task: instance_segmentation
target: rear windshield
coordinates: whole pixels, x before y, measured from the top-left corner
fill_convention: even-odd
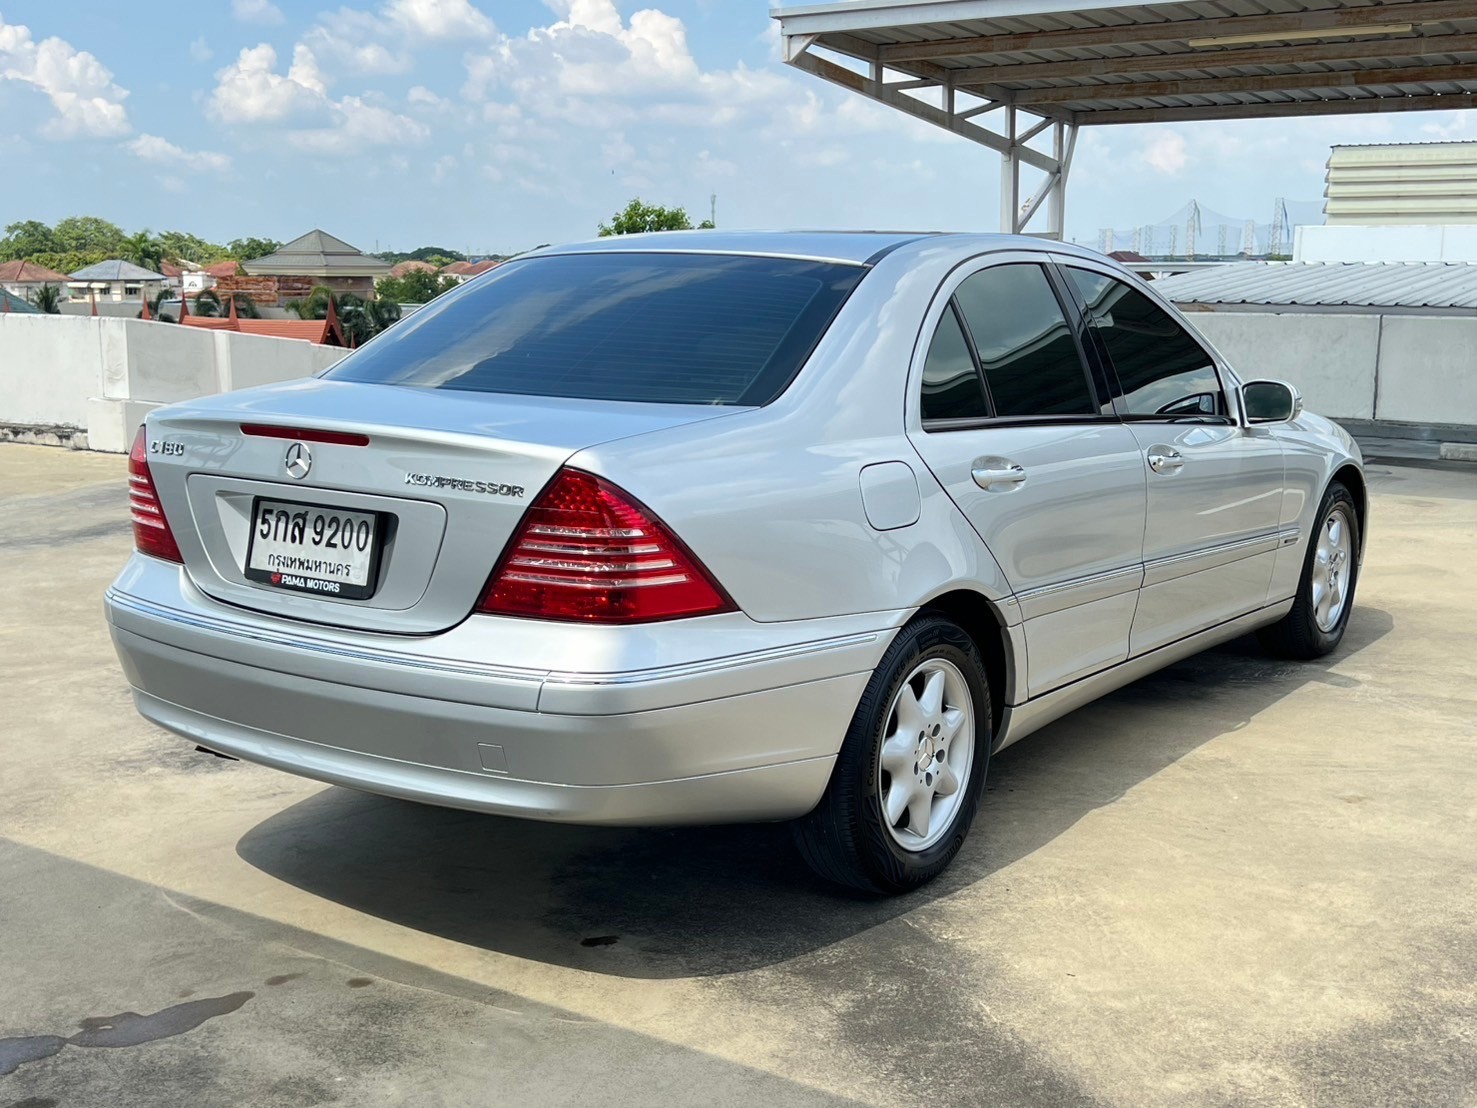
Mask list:
[[[865,269],[847,264],[724,255],[614,253],[552,256],[510,262],[408,317],[324,375],[337,380],[480,392],[625,401],[727,405],[763,405],[785,389]]]

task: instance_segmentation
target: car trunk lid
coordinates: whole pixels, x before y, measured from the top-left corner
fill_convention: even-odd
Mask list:
[[[471,611],[494,565],[532,500],[572,454],[588,446],[733,413],[741,409],[496,395],[311,379],[221,396],[161,410],[149,418],[150,467],[193,584],[209,595],[238,606],[324,624],[400,633],[429,633],[457,624]],[[312,544],[320,515],[333,535],[335,520],[375,522],[373,566],[367,596],[332,595],[307,588],[321,577],[294,568],[319,562],[288,559],[294,570],[276,584],[266,572],[248,577],[248,558],[264,500],[288,521],[275,537],[258,538],[257,563],[266,549],[324,554]]]

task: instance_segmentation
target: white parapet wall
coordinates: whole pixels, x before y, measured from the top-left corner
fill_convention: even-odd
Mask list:
[[[1188,312],[1187,317],[1246,379],[1267,378],[1286,380],[1299,388],[1309,409],[1335,419],[1392,421],[1420,424],[1477,426],[1477,318],[1354,314],[1217,310]]]
[[[299,341],[139,320],[21,314],[0,314],[0,423],[12,431],[34,429],[37,436],[103,451],[125,452],[146,412],[157,406],[240,388],[312,376],[334,364],[346,351]]]

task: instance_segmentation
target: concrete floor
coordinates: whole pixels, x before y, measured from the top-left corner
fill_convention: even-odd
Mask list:
[[[882,903],[850,899],[814,886],[779,827],[620,832],[528,825],[375,798],[197,754],[136,717],[104,630],[99,596],[129,551],[121,459],[0,445],[0,650],[5,678],[0,780],[0,1074],[2,1108],[255,1105],[722,1104],[1477,1105],[1477,591],[1477,473],[1373,468],[1374,528],[1353,622],[1341,652],[1321,664],[1271,663],[1244,641],[1173,667],[1071,716],[998,758],[975,834],[945,878],[919,895]]]

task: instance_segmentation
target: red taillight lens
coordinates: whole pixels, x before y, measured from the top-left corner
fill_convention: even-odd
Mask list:
[[[736,607],[696,559],[655,516],[614,485],[583,471],[563,468],[529,508],[486,588],[477,610],[486,613],[602,623],[634,623],[732,611]]]
[[[130,453],[128,471],[130,512],[136,548],[140,552],[178,563],[183,560],[162,508],[147,460],[147,440],[145,427],[140,426]]]

